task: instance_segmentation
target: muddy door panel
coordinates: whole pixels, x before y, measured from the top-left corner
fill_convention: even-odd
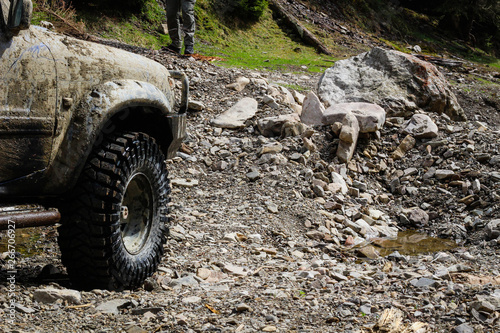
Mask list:
[[[26,30],[7,42],[0,42],[0,183],[42,172],[46,168],[50,158],[55,122],[55,117],[57,96],[56,73],[54,61],[48,46],[40,42],[30,30]]]

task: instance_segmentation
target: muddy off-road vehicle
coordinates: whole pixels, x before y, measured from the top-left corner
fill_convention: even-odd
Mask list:
[[[85,289],[94,288],[120,289],[137,287],[156,270],[162,255],[167,231],[167,208],[170,190],[165,160],[175,154],[185,135],[188,92],[188,80],[183,73],[171,71],[147,58],[117,49],[57,34],[30,24],[32,5],[30,0],[0,0],[0,229],[9,230],[5,236],[11,245],[15,229],[59,223],[58,232],[62,261],[74,286]],[[175,105],[175,80],[182,81],[180,107]],[[8,252],[13,252],[15,247],[10,245]]]

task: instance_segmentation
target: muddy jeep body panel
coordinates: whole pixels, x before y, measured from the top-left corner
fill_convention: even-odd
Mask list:
[[[168,70],[162,65],[144,57],[118,49],[57,34],[36,26],[32,26],[9,39],[0,37],[0,197],[54,195],[66,192],[74,185],[83,165],[93,146],[99,143],[103,135],[118,129],[142,131],[154,137],[168,157],[172,157],[185,135],[185,113],[174,111],[173,79]]]
[[[155,61],[118,49],[57,34],[40,27],[30,26],[32,0],[0,0],[0,230],[8,229],[9,238],[17,228],[58,224],[58,242],[61,252],[61,260],[74,287],[89,290],[97,288],[115,290],[138,287],[155,272],[162,258],[169,228],[168,206],[170,189],[166,159],[174,156],[185,135],[189,84],[185,74],[169,70]],[[174,79],[180,79],[182,83],[180,107],[175,106]]]

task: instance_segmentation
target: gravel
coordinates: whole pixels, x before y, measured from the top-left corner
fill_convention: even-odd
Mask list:
[[[500,332],[500,240],[496,223],[489,223],[500,218],[500,179],[498,175],[500,148],[500,120],[498,104],[475,102],[492,91],[481,91],[466,73],[441,68],[450,79],[469,120],[455,123],[445,116],[428,114],[439,128],[438,138],[421,139],[398,160],[390,157],[406,136],[401,130],[404,119],[390,118],[379,133],[360,137],[353,160],[346,164],[339,164],[335,156],[338,139],[330,127],[310,127],[306,135],[264,137],[257,129],[257,120],[294,112],[277,96],[273,97],[278,106],[262,102],[273,84],[314,90],[320,76],[306,72],[297,74],[218,67],[210,63],[153,51],[131,48],[166,65],[168,69],[184,70],[191,79],[191,98],[198,109],[188,114],[188,135],[178,156],[167,162],[172,182],[171,227],[165,255],[158,271],[139,289],[116,292],[104,290],[76,291],[69,284],[55,241],[55,227],[37,229],[36,254],[17,257],[16,304],[15,324],[0,323],[0,330],[24,332],[359,332],[382,332],[377,323],[390,314],[401,314],[401,327],[423,327],[428,332]],[[456,245],[454,249],[441,251],[409,255],[396,246],[396,252],[383,256],[377,240],[407,229],[415,229],[425,235],[408,236],[404,242],[412,244],[431,236],[451,239]],[[210,121],[246,96],[259,102],[257,114],[240,129],[226,129],[213,126]],[[6,284],[0,286],[0,316],[8,317],[11,298]],[[226,88],[240,77],[251,79],[240,92]],[[271,150],[261,155],[264,147]]]

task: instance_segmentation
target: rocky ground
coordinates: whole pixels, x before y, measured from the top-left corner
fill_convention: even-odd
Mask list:
[[[498,220],[500,216],[500,114],[498,79],[467,64],[457,69],[442,67],[468,117],[467,122],[455,122],[444,116],[429,114],[440,130],[438,138],[421,140],[398,161],[390,157],[405,137],[401,132],[403,118],[389,116],[380,133],[362,136],[352,162],[340,164],[334,154],[339,140],[329,126],[310,128],[301,135],[263,136],[256,123],[267,117],[293,113],[285,100],[285,89],[315,90],[320,75],[252,71],[219,67],[208,62],[152,51],[133,49],[163,63],[170,69],[184,70],[190,78],[192,106],[202,110],[189,112],[188,136],[178,157],[168,161],[172,186],[171,231],[164,258],[157,273],[138,290],[114,292],[104,290],[72,291],[60,261],[56,241],[56,228],[37,229],[33,243],[35,255],[17,257],[16,324],[0,323],[0,331],[25,332],[256,332],[500,332],[500,244]],[[244,97],[253,97],[259,102],[258,113],[240,129],[225,129],[211,125],[211,120]],[[8,317],[8,284],[3,284],[0,298],[2,317]],[[344,195],[333,185],[332,172],[341,175],[348,191]],[[251,81],[240,91],[227,87],[240,76]],[[264,96],[275,90],[281,93],[275,95],[276,109],[264,102]],[[415,229],[421,233],[400,233],[399,239],[388,241],[384,236]],[[377,239],[367,232],[366,223],[379,233]],[[450,240],[432,240],[428,235]]]

